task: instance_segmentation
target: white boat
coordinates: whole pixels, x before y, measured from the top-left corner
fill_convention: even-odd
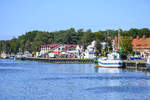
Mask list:
[[[120,68],[124,66],[124,64],[123,60],[120,59],[120,55],[117,51],[116,53],[115,47],[115,43],[114,40],[112,44],[113,50],[113,52],[112,53],[107,55],[107,57],[103,57],[99,58],[97,62],[98,64],[97,65],[98,67],[113,68]],[[120,51],[120,34],[119,34],[118,35],[118,47]],[[119,33],[119,30],[118,32]]]
[[[9,55],[3,52],[1,55],[2,58],[4,59],[9,58]]]
[[[149,70],[150,68],[150,53],[147,57],[146,66]]]
[[[97,66],[99,67],[112,68],[120,68],[124,66],[124,64],[123,60],[120,59],[120,57],[119,53],[115,52],[114,52],[110,54],[109,53],[107,57],[103,57],[99,58],[97,64],[98,62]]]

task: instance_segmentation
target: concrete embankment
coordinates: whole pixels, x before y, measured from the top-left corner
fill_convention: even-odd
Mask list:
[[[135,61],[126,60],[124,61],[125,63],[125,68],[132,69],[143,69],[143,70],[147,69],[146,64],[144,60],[141,60],[137,61],[139,60]]]

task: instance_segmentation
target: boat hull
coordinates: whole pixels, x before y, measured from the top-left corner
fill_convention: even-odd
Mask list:
[[[99,59],[98,62],[97,66],[96,64],[97,67],[110,68],[122,68],[124,66],[124,62],[121,60],[105,60]]]

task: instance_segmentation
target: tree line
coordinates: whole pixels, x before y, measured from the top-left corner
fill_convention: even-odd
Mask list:
[[[95,40],[97,44],[96,43],[97,52],[100,53],[101,51],[101,47],[100,42],[108,41],[106,42],[108,42],[110,47],[111,47],[111,40],[107,38],[113,38],[118,35],[118,30],[108,30],[102,31],[102,30],[95,32],[93,32],[89,29],[84,31],[83,29],[76,30],[73,28],[69,28],[71,29],[56,31],[54,32],[38,31],[37,30],[28,32],[16,38],[14,37],[13,39],[9,40],[1,40],[0,43],[0,53],[4,52],[10,54],[15,54],[20,51],[19,50],[20,48],[23,52],[26,51],[35,52],[40,51],[40,45],[44,45],[54,43],[72,44],[76,44],[83,45],[85,49],[86,47],[86,46],[90,44],[93,40]],[[147,28],[138,29],[134,28],[129,29],[131,30],[121,30],[120,32],[121,36],[130,37],[136,38],[136,36],[142,37],[144,34],[146,37],[150,37],[150,30]],[[132,44],[127,41],[131,41],[126,38],[123,43],[129,47],[128,42],[130,45]],[[127,43],[125,42],[126,40],[127,42]]]

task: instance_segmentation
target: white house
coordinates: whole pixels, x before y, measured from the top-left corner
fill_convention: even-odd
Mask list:
[[[74,52],[76,49],[77,45],[75,44],[64,44],[56,43],[56,44],[42,45],[41,44],[41,49],[40,54],[38,53],[37,52],[37,56],[41,56],[47,54],[48,54],[48,57],[54,57],[55,55],[59,56],[57,55],[71,55],[73,53],[74,53]],[[76,56],[74,54],[72,55]]]
[[[91,58],[92,59],[96,57],[95,55],[96,47],[96,41],[92,41],[94,42],[90,42],[92,43],[86,47],[88,48],[86,49],[84,54],[85,56],[85,58]]]

